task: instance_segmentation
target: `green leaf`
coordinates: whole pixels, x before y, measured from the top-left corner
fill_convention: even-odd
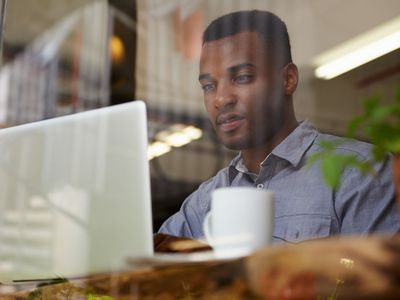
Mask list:
[[[347,136],[352,137],[354,137],[356,131],[362,123],[363,121],[364,123],[364,118],[361,116],[359,116],[354,118],[349,122],[347,130]]]
[[[389,152],[396,153],[400,153],[400,137],[395,137],[394,139],[388,140],[385,146],[385,147]]]
[[[375,121],[379,121],[386,118],[394,112],[394,107],[390,106],[378,106],[372,111],[371,112],[371,118]]]
[[[376,95],[375,96],[369,97],[364,103],[364,110],[366,114],[367,115],[369,116],[380,104],[380,97]]]
[[[323,177],[327,185],[333,189],[337,189],[339,187],[340,183],[340,179],[344,168],[343,161],[344,160],[338,160],[338,156],[325,156],[321,163],[321,169]]]
[[[358,168],[362,175],[365,175],[370,174],[374,176],[376,175],[376,173],[373,167],[373,165],[371,161],[365,161],[361,162],[357,162],[359,163],[355,166]]]
[[[378,95],[370,97],[363,101],[364,110],[362,114],[352,119],[348,124],[347,133],[347,137],[354,137],[357,130],[362,130],[365,135],[374,145],[372,149],[372,153],[374,160],[378,161],[383,160],[388,152],[400,154],[400,85],[396,90],[394,103],[387,105],[382,104]],[[371,174],[376,175],[373,165],[372,160],[364,161],[359,160],[356,155],[346,155],[337,153],[336,150],[345,140],[335,141],[319,141],[320,150],[309,157],[307,164],[309,166],[319,161],[321,162],[321,175],[328,186],[334,189],[338,188],[340,184],[340,179],[345,168],[352,167],[358,170],[364,175]]]
[[[385,157],[386,153],[386,150],[383,148],[376,145],[373,146],[372,152],[374,159],[378,161],[382,161]]]
[[[349,155],[344,165],[344,167],[353,167],[359,170],[362,175],[365,175],[370,174],[375,175],[375,170],[374,170],[372,161],[367,160],[365,161],[361,160],[355,155]]]

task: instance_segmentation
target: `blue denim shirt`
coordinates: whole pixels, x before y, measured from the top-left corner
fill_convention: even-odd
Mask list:
[[[275,224],[273,238],[273,242],[298,242],[309,239],[325,237],[338,234],[349,235],[364,235],[372,233],[393,234],[400,230],[400,213],[395,201],[395,194],[391,170],[391,156],[384,161],[375,165],[376,176],[369,175],[363,176],[355,169],[347,168],[342,177],[342,184],[338,190],[334,191],[326,186],[321,177],[319,163],[312,166],[305,166],[305,162],[310,155],[320,150],[319,140],[335,140],[339,137],[319,133],[308,121],[304,121],[283,141],[266,158],[262,163],[259,175],[250,173],[244,165],[240,154],[230,162],[228,166],[217,173],[214,177],[203,183],[183,203],[180,210],[164,222],[159,232],[173,235],[198,239],[203,237],[202,222],[210,207],[211,191],[220,187],[235,186],[247,186],[272,190],[275,194]],[[349,154],[354,153],[362,160],[370,158],[371,144],[352,140],[347,144],[341,145],[338,151]]]

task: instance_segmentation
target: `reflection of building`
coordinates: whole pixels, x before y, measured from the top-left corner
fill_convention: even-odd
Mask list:
[[[314,77],[312,61],[318,55],[398,16],[400,9],[400,2],[396,0],[386,0],[384,6],[378,1],[369,1],[368,5],[360,5],[364,0],[346,1],[333,1],[237,0],[224,1],[216,0],[70,0],[8,0],[9,8],[15,7],[13,22],[35,25],[15,28],[14,37],[40,26],[46,33],[27,44],[14,44],[15,61],[7,61],[0,72],[0,125],[11,125],[121,102],[135,98],[146,100],[149,110],[149,125],[150,141],[153,142],[158,133],[168,130],[177,123],[197,126],[203,130],[202,138],[182,147],[173,147],[172,151],[151,161],[153,206],[158,225],[169,215],[179,208],[181,202],[200,182],[209,178],[231,158],[232,154],[222,147],[211,134],[203,106],[201,91],[198,82],[198,39],[204,26],[212,19],[227,12],[243,9],[262,9],[274,11],[286,21],[292,41],[293,58],[299,67],[301,81],[295,96],[296,113],[300,119],[309,118],[321,131],[344,134],[347,121],[359,111],[362,97],[381,92],[388,99],[392,99],[393,87],[398,85],[400,54],[398,50],[332,80],[320,80]],[[122,63],[117,53],[112,64],[108,52],[110,36],[119,37],[124,47]],[[63,5],[83,8],[68,14],[67,18],[58,18],[57,9]],[[35,18],[39,10],[47,10],[53,23],[44,30],[43,18]],[[36,9],[30,20],[17,20],[20,15],[31,9]],[[11,45],[5,34],[4,50]],[[13,26],[6,26],[6,33]],[[359,16],[354,23],[354,15]]]
[[[93,1],[79,9],[64,17],[53,26],[47,29],[15,55],[13,60],[5,64],[0,73],[0,86],[7,87],[0,92],[0,125],[7,126],[20,124],[104,106],[133,99],[133,74],[134,66],[126,65],[125,61],[118,61],[123,65],[118,67],[118,62],[111,63],[109,48],[111,38],[115,33],[124,34],[122,46],[124,47],[127,40],[134,40],[134,36],[131,21],[120,11],[103,0]],[[115,99],[112,80],[117,80],[117,76],[120,81],[130,80],[127,84],[131,87],[119,97],[125,99]],[[129,69],[132,74],[126,74],[125,69]]]
[[[0,268],[6,277],[15,274],[24,274],[24,279],[41,277],[46,278],[55,276],[55,270],[61,274],[75,274],[87,271],[88,257],[88,238],[84,222],[87,218],[88,208],[88,200],[85,195],[66,186],[62,191],[57,191],[46,200],[38,196],[30,199],[29,203],[25,203],[26,207],[11,207],[3,208],[3,215],[0,230]],[[7,204],[21,206],[21,202]],[[22,186],[18,191],[23,193]]]
[[[3,215],[2,226],[0,230],[0,238],[1,242],[0,251],[0,269],[5,273],[16,273],[19,271],[26,272],[26,271],[34,273],[38,270],[47,269],[51,263],[49,246],[52,242],[53,234],[52,227],[49,225],[52,224],[52,216],[47,210],[38,208],[25,214],[16,208],[14,209],[5,209]]]

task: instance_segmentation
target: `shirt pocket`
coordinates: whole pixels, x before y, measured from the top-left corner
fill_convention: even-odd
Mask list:
[[[288,242],[291,243],[297,243],[306,240],[326,237],[330,235],[331,231],[331,217],[326,215],[310,214],[300,214],[295,215],[290,215],[277,217],[275,220],[275,225],[273,237],[273,242],[276,243]]]

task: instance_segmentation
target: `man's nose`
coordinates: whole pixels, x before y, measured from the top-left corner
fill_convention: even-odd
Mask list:
[[[215,101],[215,106],[218,110],[219,109],[227,105],[231,105],[235,103],[237,101],[235,96],[231,88],[226,84],[220,84],[217,89],[217,91]]]

